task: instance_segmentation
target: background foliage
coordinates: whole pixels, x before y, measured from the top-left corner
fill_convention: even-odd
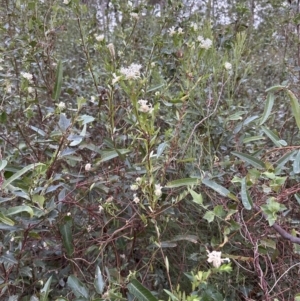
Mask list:
[[[299,138],[300,118],[299,95],[300,59],[299,36],[299,1],[259,0],[228,1],[152,0],[147,1],[1,0],[0,83],[1,90],[0,119],[0,248],[0,300],[134,300],[296,300],[300,299],[299,268],[299,188],[300,161]]]

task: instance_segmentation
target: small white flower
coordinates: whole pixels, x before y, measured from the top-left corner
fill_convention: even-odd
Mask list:
[[[10,241],[13,242],[15,238],[13,237],[11,237]]]
[[[228,62],[225,62],[224,66],[226,70],[231,70],[232,68],[232,64]]]
[[[91,225],[88,225],[87,228],[87,232],[90,232],[92,229]]]
[[[67,4],[66,5],[70,3],[70,0],[64,0],[63,3],[63,4]]]
[[[101,35],[95,35],[95,39],[99,42],[103,41],[105,37],[104,38],[104,34],[99,34]]]
[[[195,31],[199,30],[198,29],[198,27],[197,23],[193,22],[191,22],[190,27]]]
[[[139,18],[139,17],[138,13],[136,13],[132,12],[131,14],[130,12],[130,15],[133,19],[138,20]]]
[[[178,29],[178,33],[179,35],[184,33],[182,28],[180,26]]]
[[[133,202],[137,204],[138,202],[139,204],[140,200],[136,195],[136,194],[133,195],[134,199],[133,197]]]
[[[154,68],[155,66],[155,62],[151,62],[151,67]]]
[[[140,184],[142,179],[139,177],[136,178],[136,183]]]
[[[112,85],[113,85],[118,82],[121,78],[121,76],[117,76],[114,72],[113,74]]]
[[[127,68],[123,67],[120,69],[120,73],[125,76],[126,79],[128,80],[132,80],[139,79],[140,77],[140,70],[142,67],[142,65],[133,63]]]
[[[109,50],[110,54],[113,59],[115,58],[115,50],[114,45],[115,44],[111,43],[107,45],[107,47]]]
[[[71,213],[69,212],[68,211],[67,216],[71,216]]]
[[[21,72],[22,77],[23,77],[29,81],[31,82],[33,79],[33,75],[30,73],[25,72]]]
[[[221,256],[221,252],[216,251],[212,251],[212,252],[207,251],[208,253],[208,258],[207,260],[208,262],[213,264],[213,266],[217,268],[221,266],[221,264],[225,261],[230,261],[229,258],[226,258],[222,259]]]
[[[162,187],[160,184],[155,184],[155,188],[154,193],[157,197],[160,197],[162,194],[162,189],[161,191]]]
[[[200,43],[199,47],[207,50],[212,47],[212,40],[211,40],[208,38],[205,39],[201,36],[200,35],[197,39]]]
[[[85,165],[85,171],[89,171],[91,169],[91,165],[92,164],[88,163]]]
[[[153,109],[151,104],[146,104],[149,102],[146,100],[139,100],[138,103],[140,105],[138,109],[140,111],[144,113],[150,113],[154,110]]]
[[[113,201],[113,196],[109,196],[105,201],[105,203],[109,203]]]
[[[176,31],[175,26],[172,26],[172,27],[168,29],[168,32],[170,36],[172,36],[176,34]]]
[[[62,110],[66,108],[66,106],[64,102],[61,102],[57,105],[60,110]]]
[[[130,187],[131,190],[134,191],[138,190],[139,186],[136,184],[132,184]]]
[[[33,93],[34,91],[33,87],[28,87],[28,93]]]
[[[101,205],[99,205],[98,210],[99,213],[102,213],[104,209]]]
[[[90,100],[93,104],[95,102],[96,98],[95,96],[91,96]]]

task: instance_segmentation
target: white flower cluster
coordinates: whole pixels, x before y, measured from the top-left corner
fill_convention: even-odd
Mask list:
[[[162,187],[160,184],[155,184],[155,188],[154,193],[157,197],[160,197],[162,194],[162,189],[161,191]]]
[[[199,47],[207,50],[212,47],[212,40],[208,38],[204,39],[202,36],[198,36],[197,39],[199,43],[200,41],[200,43]]]
[[[121,76],[117,76],[114,72],[113,74],[112,85],[115,85],[121,78]]]
[[[113,59],[115,58],[115,50],[114,45],[115,44],[111,43],[107,45],[108,51],[109,49],[110,54]]]
[[[138,13],[136,13],[132,12],[131,14],[130,12],[130,15],[133,19],[138,20],[139,18],[139,17]]]
[[[191,22],[190,27],[194,30],[192,31],[197,31],[198,30],[198,26],[197,23],[193,22]]]
[[[33,75],[30,73],[25,72],[21,72],[22,77],[23,77],[29,81],[31,82],[33,79]]]
[[[230,260],[231,259],[227,258],[222,259],[221,256],[221,252],[216,251],[212,251],[212,252],[207,251],[208,253],[208,257],[207,261],[210,263],[212,263],[214,267],[219,268],[223,262],[229,262]]]
[[[175,26],[172,26],[172,27],[168,29],[168,32],[170,36],[172,36],[176,34],[176,32],[179,36],[180,35],[184,33],[182,28],[180,26],[177,30],[177,33],[176,30]]]
[[[59,109],[60,110],[64,110],[66,108],[66,104],[65,103],[61,101],[61,102],[57,104],[57,106]]]
[[[91,164],[89,163],[88,162],[85,166],[85,171],[90,171],[91,169]]]
[[[232,68],[232,64],[228,62],[225,62],[224,67],[226,70],[231,70]]]
[[[127,68],[123,67],[120,69],[120,73],[125,76],[126,79],[128,80],[132,80],[139,79],[140,77],[140,70],[142,67],[142,65],[133,63]]]
[[[103,41],[105,37],[104,34],[99,34],[101,35],[95,35],[95,39],[99,42]]]
[[[140,105],[138,110],[144,113],[150,113],[154,110],[153,109],[151,104],[146,104],[149,102],[146,100],[142,100],[142,99],[138,101],[139,106]]]

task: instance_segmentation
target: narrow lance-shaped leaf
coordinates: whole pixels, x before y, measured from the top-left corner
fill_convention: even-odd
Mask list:
[[[83,297],[88,300],[89,296],[89,295],[88,291],[84,284],[79,281],[74,275],[71,275],[68,277],[67,284],[71,289],[74,294],[77,298]]]
[[[102,294],[105,286],[105,282],[104,280],[99,266],[97,266],[96,269],[94,284],[96,290],[98,294]]]
[[[62,83],[63,77],[63,66],[61,60],[60,60],[57,65],[56,73],[56,77],[54,91],[53,89],[52,99],[57,100],[59,98],[61,90]]]
[[[32,208],[30,206],[24,205],[20,205],[22,206],[18,206],[12,207],[8,209],[6,214],[9,216],[10,215],[14,215],[22,212],[26,212],[31,216],[29,217],[33,217],[34,213]]]
[[[158,301],[149,290],[145,287],[139,282],[135,279],[132,279],[128,285],[127,286],[128,289],[130,293],[140,301]]]
[[[50,288],[52,279],[52,276],[50,276],[50,277],[47,281],[44,286],[41,290],[41,292],[39,301],[48,301],[48,296],[50,292]]]
[[[229,190],[222,186],[211,180],[207,179],[204,178],[202,181],[203,184],[209,187],[221,195],[225,197],[227,197],[233,200],[237,201],[237,200],[236,196],[232,194]]]
[[[298,150],[297,154],[293,163],[293,170],[295,174],[296,174],[300,173],[300,150]]]
[[[245,209],[250,210],[252,209],[253,204],[248,191],[247,189],[246,178],[245,176],[242,180],[241,185],[241,196],[242,202],[245,208]]]
[[[0,171],[4,169],[5,168],[7,164],[7,160],[0,160]]]
[[[238,157],[242,160],[257,168],[261,168],[261,169],[265,168],[265,166],[264,162],[250,155],[238,152],[232,152],[232,154]]]
[[[72,224],[72,220],[71,217],[65,217],[64,224],[63,223],[60,227],[60,232],[62,236],[64,248],[66,249],[67,254],[69,257],[73,255],[74,249],[72,239],[72,232],[71,228]]]
[[[272,110],[274,103],[274,101],[275,97],[273,93],[269,93],[267,97],[267,99],[264,110],[263,115],[262,114],[261,120],[259,124],[260,125],[264,124],[266,120],[267,120]]]
[[[292,91],[288,90],[287,91],[288,95],[290,100],[292,113],[293,114],[296,121],[296,123],[298,127],[299,130],[300,128],[300,108],[298,100]]]
[[[14,226],[15,222],[14,224],[14,221],[5,216],[1,211],[0,214],[0,222],[10,226]]]
[[[39,163],[35,163],[27,166],[17,172],[12,176],[10,178],[3,182],[2,187],[3,190],[4,188],[15,180],[20,178],[23,174],[30,170],[35,168],[36,167],[45,164]]]
[[[167,183],[166,188],[172,188],[184,186],[194,185],[199,183],[199,179],[197,178],[182,178],[184,179],[180,179],[172,181]]]
[[[282,145],[281,141],[280,143],[280,138],[272,131],[268,129],[264,126],[261,127],[263,131],[272,141],[277,147],[281,147]]]

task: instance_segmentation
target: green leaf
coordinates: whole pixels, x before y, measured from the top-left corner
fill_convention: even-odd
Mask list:
[[[48,296],[50,292],[50,288],[52,279],[52,276],[50,276],[50,277],[47,281],[44,286],[41,290],[40,292],[40,294],[41,292],[39,301],[48,301]]]
[[[207,211],[203,217],[205,219],[209,222],[209,223],[213,221],[215,217],[215,213],[212,211]]]
[[[58,100],[59,96],[60,96],[62,83],[63,75],[63,67],[62,62],[60,59],[57,65],[56,73],[56,77],[55,84],[52,96],[52,99],[57,100]]]
[[[45,201],[45,197],[42,195],[38,195],[36,194],[32,196],[32,200],[33,202],[38,204],[39,206],[39,208],[43,209],[43,206]]]
[[[105,286],[105,282],[104,280],[99,266],[96,266],[96,270],[94,284],[96,290],[98,294],[102,294]]]
[[[72,228],[71,230],[72,224],[72,218],[70,217],[65,217],[65,222],[60,227],[60,232],[62,236],[64,248],[65,248],[68,256],[71,257],[74,251],[74,249],[72,239]]]
[[[179,241],[184,240],[189,241],[193,243],[198,243],[198,239],[199,239],[197,235],[176,235],[173,239],[172,237],[172,241]]]
[[[15,222],[14,224],[14,221],[8,218],[1,212],[0,213],[0,222],[4,223],[5,224],[10,226],[14,226]]]
[[[298,150],[297,154],[293,163],[293,172],[296,174],[300,173],[300,150]]]
[[[46,136],[46,132],[45,132],[42,130],[34,126],[30,125],[29,126],[32,130],[36,132],[40,135],[44,137]]]
[[[276,92],[280,90],[286,89],[286,86],[278,85],[274,85],[276,86],[273,86],[265,90],[265,92],[269,93],[270,92]]]
[[[273,93],[268,93],[267,100],[265,106],[264,111],[259,124],[260,125],[264,124],[265,122],[268,118],[272,110],[274,103],[274,101],[275,97]]]
[[[294,156],[297,152],[297,150],[295,150],[290,152],[289,152],[282,156],[277,162],[277,166],[275,170],[275,174],[276,174],[280,173],[282,169],[287,162],[291,160],[292,156],[293,158]]]
[[[128,285],[127,286],[128,289],[130,293],[140,301],[158,301],[149,290],[145,287],[139,282],[135,279],[132,279]]]
[[[167,183],[166,188],[172,188],[184,186],[190,186],[194,185],[199,184],[199,179],[197,178],[183,178],[181,179],[175,180]]]
[[[172,301],[179,301],[179,300],[174,294],[169,291],[165,289],[163,290],[170,296]]]
[[[213,181],[205,178],[202,181],[202,183],[215,191],[221,195],[225,197],[227,197],[233,200],[238,201],[238,200],[229,190]]]
[[[193,198],[193,202],[195,202],[197,204],[202,206],[203,204],[203,200],[202,195],[197,193],[194,191],[190,189],[189,190],[189,191]]]
[[[81,115],[78,119],[79,122],[83,125],[93,122],[95,119],[95,118],[89,115]]]
[[[22,206],[17,206],[9,208],[6,213],[6,215],[14,215],[22,212],[26,212],[31,216],[29,217],[33,217],[34,213],[32,208],[26,205],[20,205]]]
[[[272,141],[277,147],[281,147],[282,146],[282,142],[280,142],[280,138],[272,131],[263,126],[261,126],[261,127],[263,131]],[[285,140],[284,142],[286,143]]]
[[[60,117],[58,124],[59,127],[62,132],[66,132],[69,127],[71,124],[71,119],[68,119],[64,113],[62,113],[61,112]]]
[[[255,167],[258,168],[264,169],[265,167],[265,163],[260,160],[250,155],[238,152],[230,152],[234,155],[238,157],[242,160]]]
[[[100,163],[108,161],[115,158],[119,156],[119,154],[123,155],[131,152],[127,149],[117,149],[119,150],[102,151],[101,152],[101,160],[98,162]]]
[[[4,169],[6,166],[8,162],[6,161],[8,160],[0,160],[0,171]]]
[[[162,142],[164,143],[159,144],[157,150],[157,158],[160,157],[163,152],[168,144],[166,142]]]
[[[241,195],[242,203],[245,208],[245,209],[250,210],[252,209],[253,204],[247,189],[246,178],[245,176],[242,180],[241,185]]]
[[[86,99],[82,97],[77,97],[77,103],[78,111],[80,111],[82,107],[82,106],[86,104]]]
[[[243,143],[245,144],[251,142],[260,140],[264,140],[267,139],[263,136],[251,136],[253,137],[248,137],[243,139]]]
[[[20,178],[23,174],[32,169],[33,169],[38,166],[45,165],[42,163],[35,163],[27,166],[17,172],[12,176],[3,182],[2,187],[3,190],[6,187],[15,180]]]
[[[71,289],[74,294],[77,298],[84,297],[87,301],[89,298],[89,294],[87,289],[84,284],[79,281],[74,275],[71,275],[68,277],[67,284]]]
[[[296,123],[298,127],[299,130],[300,128],[300,108],[298,100],[292,91],[288,90],[287,91],[290,101],[292,113],[293,114],[296,121]]]

